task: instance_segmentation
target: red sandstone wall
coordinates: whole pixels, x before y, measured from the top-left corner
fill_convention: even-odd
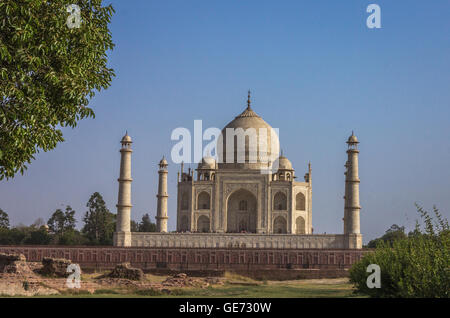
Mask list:
[[[43,257],[66,258],[86,269],[104,269],[111,268],[122,262],[129,262],[134,266],[139,267],[145,270],[158,269],[190,271],[191,270],[208,270],[212,271],[231,270],[247,271],[285,269],[327,269],[331,270],[346,269],[360,259],[367,250],[349,250],[341,249],[337,250],[327,249],[256,249],[234,248],[218,248],[214,249],[202,248],[159,248],[137,247],[94,247],[44,246],[0,246],[0,253],[21,253],[25,255],[28,261],[40,262]]]

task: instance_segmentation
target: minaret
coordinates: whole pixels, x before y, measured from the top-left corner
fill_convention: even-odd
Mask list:
[[[312,217],[312,173],[311,162],[308,162],[308,185],[309,183],[308,192],[309,197],[308,202],[309,202],[308,207],[308,213],[309,227],[311,232],[309,233],[313,234]]]
[[[157,204],[157,213],[156,220],[157,232],[167,232],[167,222],[168,218],[167,211],[167,202],[168,198],[167,189],[167,178],[168,172],[167,168],[168,164],[165,158],[163,157],[159,164],[159,172],[158,170],[159,178],[158,190],[157,199],[158,197]]]
[[[358,168],[358,157],[359,153],[358,146],[359,143],[357,138],[352,131],[352,135],[347,140],[348,147],[347,151],[348,157],[345,167],[346,167],[345,178],[345,192],[344,223],[344,233],[347,238],[347,248],[362,248],[362,237],[360,233],[360,213],[359,186],[360,182]]]
[[[121,155],[120,174],[118,181],[119,183],[119,187],[117,209],[116,232],[114,236],[114,246],[131,246],[130,216],[132,206],[131,201],[131,184],[132,180],[131,175],[131,155],[132,151],[131,147],[132,141],[131,137],[127,133],[121,140],[122,147],[120,151]]]

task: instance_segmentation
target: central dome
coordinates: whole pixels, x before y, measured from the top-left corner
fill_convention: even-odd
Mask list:
[[[247,108],[233,120],[224,127],[219,138],[218,147],[219,168],[231,168],[264,169],[268,167],[268,161],[273,161],[278,158],[279,148],[279,142],[277,133],[272,127],[253,111],[250,105],[250,95],[247,102]]]

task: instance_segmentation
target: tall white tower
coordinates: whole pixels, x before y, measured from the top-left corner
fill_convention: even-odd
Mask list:
[[[114,246],[131,246],[130,217],[132,205],[131,202],[131,184],[132,180],[131,175],[131,155],[132,151],[131,147],[132,141],[131,137],[127,133],[121,140],[122,147],[120,151],[121,155],[120,174],[118,181],[119,185],[117,209],[116,232],[114,235]]]
[[[346,164],[345,181],[345,193],[344,200],[345,198],[344,217],[344,233],[346,237],[346,242],[347,248],[362,248],[362,237],[360,231],[360,212],[359,185],[360,183],[358,167],[358,157],[359,153],[358,146],[359,143],[357,138],[352,131],[352,135],[347,140],[348,147],[347,151],[348,157]]]
[[[159,168],[158,172],[159,176],[158,192],[157,197],[158,198],[157,203],[157,213],[156,220],[157,232],[167,232],[167,222],[168,218],[167,211],[167,204],[168,198],[167,187],[168,165],[167,160],[163,157],[159,163]]]

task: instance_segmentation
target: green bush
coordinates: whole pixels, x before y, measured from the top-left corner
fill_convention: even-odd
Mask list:
[[[374,297],[441,297],[448,298],[450,294],[450,233],[448,221],[442,217],[437,208],[433,207],[435,221],[427,211],[416,205],[418,211],[424,222],[424,230],[421,230],[418,222],[414,232],[407,237],[390,242],[379,241],[375,250],[367,254],[350,269],[350,281],[354,284],[356,292]],[[371,274],[366,271],[369,264],[376,264],[380,266],[381,272],[381,288],[367,288],[367,277]]]
[[[139,289],[134,292],[136,295],[143,296],[159,296],[166,295],[165,293],[159,290],[150,288],[151,289]]]
[[[405,233],[405,227],[401,227],[395,224],[393,224],[386,232],[382,237],[375,239],[370,241],[367,245],[368,248],[375,248],[380,240],[381,241],[387,242],[391,244],[395,241],[401,239],[403,239],[407,237]]]
[[[109,289],[99,289],[95,290],[94,294],[98,295],[99,294],[120,294],[117,290]]]
[[[25,244],[38,245],[46,245],[51,242],[52,236],[46,232],[46,230],[42,228],[37,228],[33,226],[21,226],[10,229],[0,229],[0,245],[21,245]]]
[[[60,235],[57,235],[57,244],[60,245],[79,245],[79,246],[83,245],[87,245],[89,244],[89,240],[78,231],[76,230],[69,230],[64,233]]]
[[[29,245],[48,245],[51,241],[51,235],[44,229],[39,229],[30,232],[28,237],[24,239],[24,244]]]

